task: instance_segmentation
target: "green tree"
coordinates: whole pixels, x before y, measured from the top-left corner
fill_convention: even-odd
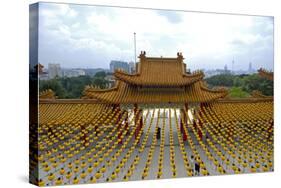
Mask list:
[[[248,93],[244,91],[243,91],[241,87],[232,87],[229,91],[229,93],[230,97],[235,98],[242,98],[249,97],[249,93]]]
[[[94,77],[96,77],[105,78],[106,74],[104,71],[99,71],[101,72],[97,72]]]
[[[55,95],[59,98],[65,98],[66,96],[66,91],[65,89],[60,82],[59,79],[52,79],[50,80],[46,80],[40,81],[39,86],[39,91],[41,92],[48,89],[52,89],[55,93]]]
[[[93,85],[98,86],[98,87],[103,89],[104,87],[105,89],[108,82],[103,78],[99,77],[94,77],[93,82],[92,81]]]
[[[222,74],[220,75],[216,75],[205,79],[208,84],[212,87],[219,86],[223,86],[231,88],[235,86],[234,91],[237,91],[237,88],[241,88],[244,92],[250,93],[255,90],[261,91],[263,95],[272,96],[273,94],[273,81],[260,77],[258,74],[246,75],[238,75]]]
[[[228,74],[219,74],[221,75],[216,75],[205,79],[208,84],[213,87],[214,86],[221,86],[232,87],[233,85],[235,76]]]
[[[238,87],[242,87],[243,83],[243,79],[242,79],[239,77],[235,77],[233,82],[233,86]]]
[[[258,74],[254,74],[243,78],[243,83],[244,83],[242,87],[243,90],[249,92],[249,93],[253,91],[253,90],[257,90],[263,92],[261,93],[265,95],[272,96],[273,94],[273,81],[271,81],[265,78],[260,77]]]

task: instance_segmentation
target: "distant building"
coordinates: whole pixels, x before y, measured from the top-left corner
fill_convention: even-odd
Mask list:
[[[122,61],[118,61],[112,60],[110,63],[110,72],[113,72],[117,69],[121,69],[129,73],[129,64],[126,62]]]
[[[85,68],[87,69],[82,69],[84,70],[86,75],[93,76],[98,72],[102,72],[102,71],[107,73],[111,71],[109,69],[95,68]]]
[[[252,62],[249,62],[249,64],[248,73],[251,74],[255,72],[255,71],[252,67]]]
[[[75,77],[82,76],[86,75],[85,71],[81,69],[68,69],[63,71],[63,76],[68,77]]]
[[[62,72],[61,69],[60,64],[48,64],[48,75],[49,79],[52,79],[56,77],[60,77],[62,76]]]
[[[231,74],[231,71],[226,68],[228,67],[224,66],[224,69],[220,69],[208,70],[204,71],[205,75],[206,78],[217,75],[224,74]],[[233,72],[232,74],[234,74]]]
[[[136,67],[134,62],[129,62],[129,73],[134,73],[136,71]]]
[[[224,69],[226,73],[228,70],[227,64],[225,64]]]

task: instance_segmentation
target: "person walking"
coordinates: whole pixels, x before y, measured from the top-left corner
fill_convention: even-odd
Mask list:
[[[157,127],[157,140],[160,140],[161,138],[161,128],[159,127]]]
[[[198,175],[199,177],[200,173],[200,164],[197,158],[195,161],[195,171],[196,175]]]

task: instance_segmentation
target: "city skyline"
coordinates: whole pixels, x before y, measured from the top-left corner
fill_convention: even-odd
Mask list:
[[[200,69],[212,69],[221,68],[225,66],[232,67],[232,60],[235,60],[234,70],[247,70],[250,62],[252,62],[252,66],[255,70],[261,67],[273,70],[273,17],[201,13],[177,11],[142,9],[136,9],[109,7],[62,4],[58,4],[40,3],[39,14],[39,62],[45,66],[51,63],[60,63],[62,67],[69,68],[108,68],[111,60],[117,60],[129,62],[134,60],[134,46],[133,33],[136,32],[137,50],[137,56],[141,50],[145,50],[149,56],[164,57],[175,57],[178,51],[182,52],[185,59],[184,61],[191,70]]]

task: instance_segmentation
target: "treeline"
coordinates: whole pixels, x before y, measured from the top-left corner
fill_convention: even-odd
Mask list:
[[[232,97],[246,97],[250,95],[252,91],[257,90],[262,92],[262,94],[269,96],[273,96],[273,81],[260,77],[258,74],[244,75],[243,75],[242,75],[220,74],[222,75],[216,75],[205,79],[205,80],[208,84],[210,87],[223,86],[229,88],[231,98]]]
[[[257,90],[262,92],[262,94],[269,96],[273,96],[273,81],[268,80],[259,76],[258,74],[246,75],[239,75],[223,74],[219,74],[221,75],[216,75],[205,79],[210,88],[219,86],[223,86],[229,88],[230,97],[236,97],[241,98],[250,96],[250,95],[253,90]],[[99,87],[103,89],[107,87],[109,83],[105,78],[108,75],[103,71],[95,74],[95,76],[89,76],[69,77],[57,78],[49,80],[40,80],[39,87],[40,92],[48,89],[52,89],[55,93],[58,98],[80,98],[86,85],[94,85]]]
[[[102,71],[103,72],[97,72],[94,76],[90,76],[68,77],[56,78],[49,80],[40,80],[39,84],[39,88],[40,92],[43,91],[47,89],[52,89],[55,93],[58,98],[80,98],[86,85],[93,85],[97,86],[101,88],[106,88],[109,83],[105,78],[107,74],[106,73]]]

